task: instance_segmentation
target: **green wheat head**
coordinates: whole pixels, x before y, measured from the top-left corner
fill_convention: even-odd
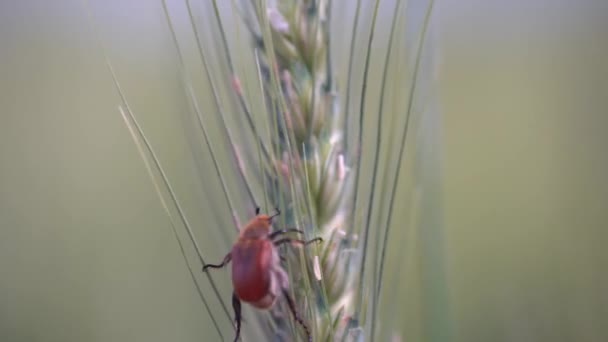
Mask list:
[[[242,225],[243,209],[250,216],[255,205],[270,210],[277,206],[282,212],[274,227],[303,229],[307,239],[319,236],[325,241],[310,247],[286,246],[281,249],[290,278],[291,290],[299,311],[312,328],[314,341],[352,341],[401,340],[405,335],[397,318],[402,311],[404,287],[400,285],[408,243],[394,244],[393,236],[403,243],[406,226],[425,225],[411,217],[428,215],[427,184],[437,180],[422,175],[437,166],[427,160],[436,158],[436,151],[428,148],[435,143],[436,115],[428,104],[436,100],[426,93],[432,88],[433,68],[425,43],[433,2],[425,2],[424,10],[417,13],[417,34],[406,35],[411,15],[406,2],[398,0],[384,3],[391,22],[386,31],[386,49],[373,65],[372,56],[383,1],[368,2],[357,0],[335,4],[328,0],[231,1],[231,10],[243,21],[227,28],[220,1],[210,1],[205,7],[212,24],[198,17],[190,1],[186,1],[188,16],[213,103],[212,109],[200,105],[198,93],[184,59],[183,51],[169,7],[163,0],[165,16],[175,49],[183,87],[192,108],[190,118],[208,149],[216,178],[203,181],[221,183],[222,195],[234,217],[233,221],[224,219],[213,226]],[[211,316],[220,339],[230,340],[231,334],[220,321],[233,317],[220,295],[212,275],[200,276],[200,267],[212,257],[200,248],[196,238],[196,227],[191,227],[159,160],[129,106],[111,64],[107,61],[123,103],[120,110],[147,166],[159,196],[171,220],[174,233],[202,302]],[[260,312],[248,317],[242,340],[256,340],[247,333],[273,341],[288,341],[304,334],[293,321],[284,303],[279,303],[268,313]],[[405,169],[407,138],[414,126],[417,133],[413,147],[413,199],[400,205],[398,195]],[[346,32],[350,32],[350,44],[339,62],[333,55],[344,42],[335,39],[336,18],[348,8],[354,9],[354,21]],[[235,56],[231,43],[250,50],[248,63]],[[218,297],[222,307],[211,307],[209,296]],[[371,89],[379,93],[379,100],[367,102]],[[429,297],[443,293],[440,286],[431,292],[421,294]],[[226,249],[231,244],[229,230],[224,230]],[[197,261],[187,254],[188,246],[193,246]],[[211,283],[212,293],[204,290],[202,283]],[[425,90],[420,91],[419,78],[425,78]],[[433,340],[432,333],[420,333]],[[214,59],[210,47],[216,50]]]

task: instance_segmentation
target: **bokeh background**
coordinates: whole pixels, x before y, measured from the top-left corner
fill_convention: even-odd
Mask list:
[[[194,290],[166,216],[139,155],[117,110],[119,101],[100,46],[101,41],[122,83],[129,101],[159,155],[193,227],[209,258],[223,256],[226,248],[215,243],[227,229],[233,235],[234,227],[209,227],[210,217],[230,217],[231,213],[214,199],[220,194],[219,184],[201,181],[200,167],[209,161],[190,145],[178,115],[188,107],[176,73],[176,61],[160,3],[143,1],[113,1],[101,2],[24,0],[0,2],[0,341],[210,341],[210,319]],[[608,1],[436,1],[432,39],[437,61],[437,102],[441,115],[441,200],[437,199],[437,215],[443,218],[443,230],[434,246],[442,257],[441,266],[429,261],[420,250],[429,246],[408,242],[411,271],[406,283],[412,285],[403,320],[408,341],[608,341],[608,253],[603,249],[608,240],[608,159],[606,130],[608,126]],[[425,268],[439,268],[442,276],[428,279],[441,282],[441,303],[422,289]],[[231,293],[227,276],[217,276],[224,298]],[[170,2],[176,17],[184,17],[183,3]],[[442,310],[442,316],[424,315],[431,303]],[[189,47],[186,59],[196,60],[195,48]],[[230,331],[229,322],[222,320],[223,330]],[[189,24],[177,22],[178,30]]]

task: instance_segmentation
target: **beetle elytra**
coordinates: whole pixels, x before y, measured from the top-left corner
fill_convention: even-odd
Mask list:
[[[221,268],[232,261],[232,281],[233,287],[232,304],[235,316],[236,328],[235,342],[239,339],[241,326],[241,302],[245,302],[259,309],[270,309],[280,295],[284,297],[294,318],[302,327],[305,331],[309,341],[312,341],[310,329],[297,312],[295,303],[288,291],[289,282],[287,273],[280,265],[281,258],[278,253],[277,247],[286,243],[295,243],[305,246],[311,243],[323,241],[318,237],[307,241],[282,236],[288,233],[304,234],[301,230],[292,228],[272,231],[272,219],[281,213],[277,208],[275,214],[271,216],[259,213],[259,208],[256,208],[256,216],[242,229],[236,242],[220,264],[207,264],[202,268],[205,272],[210,268]]]

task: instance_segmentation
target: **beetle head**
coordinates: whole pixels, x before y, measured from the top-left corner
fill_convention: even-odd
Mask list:
[[[244,228],[241,232],[241,238],[252,239],[262,239],[267,237],[271,230],[272,219],[274,217],[272,216],[261,214],[253,218]]]
[[[253,219],[251,219],[241,232],[240,238],[251,239],[261,239],[266,238],[271,231],[272,219],[277,216],[282,212],[276,207],[275,212],[273,215],[260,214],[260,210],[257,206],[255,211],[256,215]]]

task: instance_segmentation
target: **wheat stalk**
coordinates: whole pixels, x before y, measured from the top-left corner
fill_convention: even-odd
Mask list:
[[[271,167],[267,169],[264,176],[271,202],[280,203],[288,209],[284,224],[303,228],[309,236],[321,236],[324,240],[322,246],[310,253],[299,253],[310,262],[302,264],[299,257],[290,259],[289,268],[298,272],[292,272],[295,292],[307,294],[299,300],[299,309],[311,317],[316,340],[334,340],[346,335],[347,317],[353,313],[354,258],[348,253],[356,248],[354,234],[348,234],[349,227],[354,223],[350,215],[352,211],[354,187],[353,169],[346,164],[345,155],[349,154],[344,143],[343,116],[338,105],[330,51],[330,1],[283,1],[258,5],[252,1],[253,10],[244,17],[256,44],[256,56],[274,138],[271,153]],[[286,323],[278,320],[276,326],[285,330]]]
[[[402,10],[402,1],[396,0],[391,22],[388,49],[383,65],[380,105],[377,112],[371,177],[372,185],[369,193],[359,191],[362,156],[358,156],[362,146],[370,59],[380,2],[372,3],[371,29],[368,38],[358,116],[349,110],[351,77],[354,73],[352,59],[354,44],[351,43],[345,109],[340,109],[331,54],[330,18],[331,1],[308,1],[245,1],[245,22],[254,40],[258,67],[273,137],[270,153],[271,166],[265,169],[264,176],[271,202],[285,205],[291,210],[284,223],[305,229],[311,235],[321,235],[326,241],[320,249],[290,263],[291,274],[297,274],[295,285],[298,293],[305,293],[307,299],[300,300],[300,309],[307,311],[309,317],[314,320],[315,334],[318,340],[357,340],[376,337],[379,304],[388,242],[395,203],[395,197],[411,115],[426,31],[434,1],[427,4],[415,53],[412,82],[409,87],[404,120],[391,119],[393,127],[385,129],[385,98],[394,37]],[[362,2],[357,1],[352,37],[354,42]],[[380,143],[383,135],[396,143],[383,150]],[[389,164],[391,156],[397,160],[396,169],[387,167],[377,168],[380,163]],[[383,193],[375,189],[376,179],[384,179],[379,185]],[[388,154],[388,159],[379,160],[382,151]],[[362,210],[363,223],[355,215]],[[357,143],[348,145],[349,135]],[[357,200],[363,193],[366,203]],[[348,123],[358,119],[358,126]],[[405,126],[401,131],[398,122]],[[284,326],[278,321],[276,327]]]

